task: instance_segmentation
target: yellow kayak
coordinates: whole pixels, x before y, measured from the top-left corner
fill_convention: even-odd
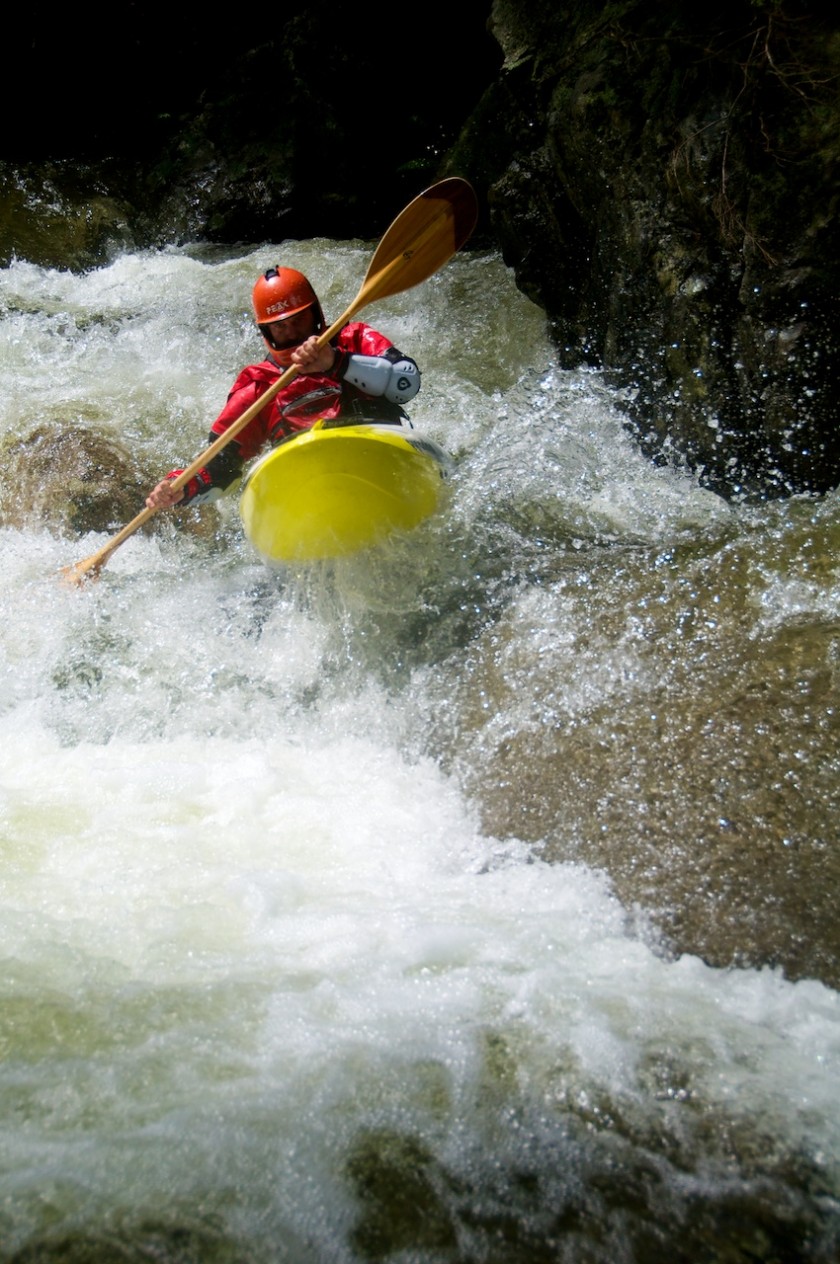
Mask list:
[[[318,421],[312,428],[280,444],[253,466],[242,484],[240,511],[247,537],[262,556],[271,563],[307,562],[348,555],[381,542],[392,532],[410,530],[434,513],[440,503],[449,460],[442,448],[417,434],[409,424],[358,423],[352,424]]]

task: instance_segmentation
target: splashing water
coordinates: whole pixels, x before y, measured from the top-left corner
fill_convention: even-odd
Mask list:
[[[4,965],[0,1014],[0,1260],[535,1261],[834,1259],[838,1248],[840,1016],[831,894],[836,862],[838,596],[836,499],[733,510],[683,472],[649,467],[623,430],[619,403],[596,374],[556,371],[541,320],[494,255],[459,257],[429,283],[364,315],[420,361],[425,380],[412,419],[458,459],[445,513],[373,554],[300,572],[267,572],[242,537],[234,501],[206,512],[204,530],[187,532],[171,518],[123,545],[96,585],[66,590],[55,574],[104,538],[67,539],[44,522],[2,530],[0,938]],[[187,249],[127,256],[82,277],[16,263],[0,275],[1,431],[17,439],[42,418],[99,426],[163,471],[197,453],[239,365],[262,354],[244,311],[252,277],[278,247],[238,255]],[[282,247],[312,278],[329,313],[354,295],[369,254],[363,243],[303,242]]]

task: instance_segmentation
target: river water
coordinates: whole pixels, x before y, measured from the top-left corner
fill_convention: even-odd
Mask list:
[[[728,506],[682,470],[650,466],[623,431],[618,399],[597,373],[558,370],[541,320],[494,254],[459,256],[425,285],[363,313],[421,363],[425,380],[412,419],[456,458],[443,513],[373,554],[295,572],[268,571],[242,537],[235,499],[132,536],[93,585],[71,589],[56,576],[109,538],[67,533],[43,511],[2,530],[0,881],[0,1261],[96,1262],[408,1262],[836,1261],[840,1247],[840,935],[836,919],[840,508],[837,498]],[[160,473],[195,456],[239,366],[261,354],[246,311],[252,278],[281,252],[261,250],[129,252],[85,276],[15,263],[0,274],[0,428],[15,439],[44,424],[92,427],[124,443],[143,470]],[[309,272],[332,320],[360,287],[370,243],[287,242],[282,259]]]

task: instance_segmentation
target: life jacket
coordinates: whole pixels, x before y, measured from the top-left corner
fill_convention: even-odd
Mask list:
[[[329,374],[297,374],[236,437],[235,442],[244,461],[249,461],[269,442],[274,443],[291,434],[308,429],[320,418],[331,420],[352,409],[354,401],[368,398],[354,386],[339,381]],[[242,369],[235,381],[224,407],[211,428],[211,435],[220,436],[285,372],[271,358]],[[381,356],[393,346],[386,337],[362,322],[351,322],[343,327],[331,344],[341,353]]]

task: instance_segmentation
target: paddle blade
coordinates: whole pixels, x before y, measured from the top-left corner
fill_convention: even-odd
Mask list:
[[[67,566],[60,571],[62,581],[72,586],[80,586],[87,581],[98,579],[100,572],[117,548],[155,514],[157,510],[146,507],[128,524],[121,529],[111,540],[89,557],[73,565]]]
[[[108,558],[101,558],[95,555],[78,563],[61,568],[59,573],[61,580],[69,586],[79,587],[88,581],[98,580],[101,569],[105,564]]]
[[[361,292],[366,303],[402,292],[420,283],[432,275],[469,239],[476,225],[478,214],[477,198],[471,184],[459,177],[451,177],[436,184],[418,195],[393,222],[382,239],[369,265]]]

